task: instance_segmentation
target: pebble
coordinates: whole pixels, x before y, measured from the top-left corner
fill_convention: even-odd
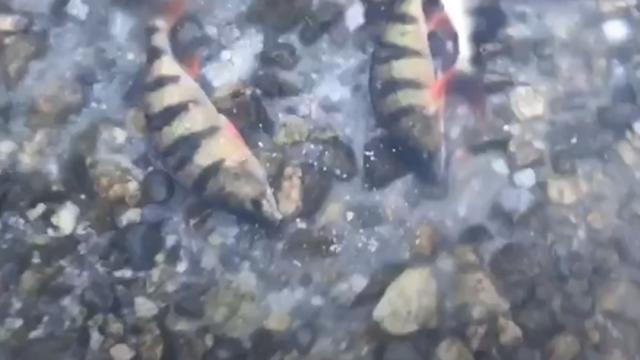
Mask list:
[[[76,81],[65,78],[61,78],[51,80],[42,84],[35,92],[35,97],[33,105],[33,114],[30,119],[31,125],[37,127],[51,127],[56,126],[68,120],[69,116],[79,111],[84,104],[85,99],[85,95],[81,85]]]
[[[134,350],[128,346],[128,345],[121,343],[115,345],[109,349],[109,353],[113,360],[129,360],[133,359],[136,354]]]
[[[365,24],[365,8],[362,1],[358,0],[353,2],[345,12],[344,17],[346,26],[349,31],[352,32],[359,28],[361,26]]]
[[[143,204],[160,203],[168,201],[173,195],[175,186],[169,174],[160,170],[153,170],[145,175],[141,185],[141,200]]]
[[[53,229],[48,229],[48,235],[58,237],[63,237],[72,234],[76,226],[80,210],[74,203],[67,201],[57,208],[51,219],[51,223],[57,228]]]
[[[427,225],[421,225],[416,231],[416,235],[415,242],[413,245],[413,252],[422,256],[429,257],[434,254],[436,248],[441,239],[441,235],[433,226]]]
[[[89,12],[89,7],[81,0],[70,0],[67,5],[66,8],[67,13],[83,21],[86,20],[87,16]]]
[[[129,263],[134,271],[146,271],[151,269],[155,263],[155,257],[160,251],[164,244],[164,239],[159,229],[156,225],[140,224],[126,226],[114,237],[115,245],[123,249],[127,256]]]
[[[537,119],[544,117],[546,112],[546,107],[545,100],[540,91],[532,87],[525,86],[527,87],[517,87],[511,92],[510,97],[512,108],[518,118],[522,121]]]
[[[618,281],[611,281],[603,285],[598,291],[598,298],[597,302],[598,310],[606,314],[612,314],[636,322],[640,321],[640,309],[634,300],[640,298],[640,287],[630,281],[624,280]]]
[[[631,28],[629,23],[624,19],[618,18],[613,19],[609,19],[603,22],[601,26],[603,32],[610,44],[614,45],[618,45],[623,43],[629,40],[631,33]]]
[[[219,335],[214,337],[214,345],[204,354],[203,360],[242,360],[247,358],[248,354],[247,350],[239,339],[234,338],[222,335]]]
[[[271,45],[266,45],[265,49],[260,54],[260,60],[263,65],[270,66],[275,66],[285,70],[293,70],[300,61],[300,57],[297,53],[296,47],[290,43],[282,42],[277,42]]]
[[[116,220],[116,224],[119,228],[123,228],[128,225],[135,224],[140,222],[142,218],[142,208],[128,208],[123,213],[116,217],[115,222]]]
[[[580,186],[578,179],[573,177],[552,177],[547,180],[547,195],[552,202],[557,204],[568,205],[574,204],[583,194],[583,192]]]
[[[435,328],[438,323],[438,285],[430,267],[408,268],[394,280],[388,287],[373,311],[373,319],[387,332],[393,335],[405,335],[416,331],[422,328]]]
[[[287,218],[294,218],[302,211],[303,199],[302,169],[299,166],[291,165],[284,169],[279,190],[276,195],[280,213]]]
[[[134,306],[135,312],[137,317],[143,319],[150,319],[154,317],[158,313],[159,309],[155,303],[149,299],[143,296],[138,296],[134,298]]]
[[[278,312],[272,312],[264,322],[263,327],[268,330],[276,332],[283,332],[287,330],[290,326],[292,321],[290,316],[286,313]]]
[[[532,187],[536,184],[536,174],[534,170],[530,168],[526,168],[513,173],[513,180],[515,185],[521,188],[528,189]]]
[[[307,323],[298,327],[295,331],[293,338],[293,344],[298,354],[303,355],[307,355],[311,350],[317,341],[318,335],[317,329],[312,324]]]
[[[547,353],[546,358],[550,360],[572,360],[577,359],[581,349],[580,342],[576,336],[569,333],[565,332],[557,335],[553,338],[547,346],[546,353]]]
[[[436,360],[474,360],[473,356],[469,350],[462,341],[456,338],[447,338],[438,345],[436,349]]]
[[[458,274],[457,279],[455,303],[460,305],[465,304],[477,305],[491,312],[500,314],[509,310],[510,306],[509,302],[498,293],[488,274],[481,271],[473,271],[475,272],[463,273]]]
[[[499,340],[500,344],[506,347],[514,347],[520,345],[523,341],[523,337],[522,330],[512,321],[503,317],[498,317],[498,332]]]
[[[256,88],[260,90],[260,94],[266,98],[270,99],[291,97],[299,95],[302,91],[304,84],[304,79],[300,76],[293,73],[288,73],[272,70],[262,70],[253,75],[252,83]]]
[[[3,40],[3,51],[0,56],[4,65],[7,77],[7,82],[10,88],[15,87],[27,72],[30,62],[44,54],[47,48],[46,36],[39,34],[19,34]]]
[[[0,33],[12,33],[21,32],[27,29],[31,24],[30,19],[22,15],[18,14],[4,13],[0,13]]]
[[[280,145],[288,145],[303,142],[308,138],[310,131],[308,122],[301,118],[294,116],[289,116],[281,121],[281,125],[276,131],[274,142]]]
[[[252,17],[259,23],[279,33],[284,33],[289,31],[299,24],[312,9],[313,0],[254,0],[250,12]]]
[[[330,1],[324,1],[319,3],[316,9],[307,17],[300,30],[298,38],[303,45],[308,46],[313,44],[319,40],[321,36],[328,32],[332,26],[336,24],[340,19],[342,17],[343,11],[342,5],[336,2]]]

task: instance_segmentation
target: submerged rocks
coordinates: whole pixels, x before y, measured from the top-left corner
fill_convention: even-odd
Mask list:
[[[30,33],[26,34],[19,34],[3,39],[2,44],[3,51],[0,55],[1,62],[7,82],[10,88],[15,87],[20,81],[27,71],[30,62],[45,54],[47,45],[46,40],[46,34],[42,33]]]
[[[438,345],[436,349],[436,354],[435,358],[438,360],[473,360],[474,358],[469,350],[462,341],[456,338],[447,338]]]
[[[298,38],[302,44],[307,46],[311,45],[317,41],[335,24],[342,18],[343,12],[342,5],[336,2],[330,1],[319,2],[317,7],[310,15],[306,17],[304,22],[300,30]]]
[[[438,323],[438,284],[430,267],[408,268],[396,278],[388,287],[373,311],[373,319],[387,332],[394,335],[405,335],[423,328],[435,328]]]
[[[265,48],[260,54],[260,60],[263,65],[277,67],[284,70],[290,70],[294,69],[300,60],[300,56],[298,54],[295,46],[286,42],[275,42],[272,44],[266,44]]]
[[[295,27],[310,13],[314,0],[254,0],[249,10],[249,15],[250,19],[277,33],[284,33],[289,31]]]
[[[85,98],[84,90],[79,83],[69,79],[57,79],[52,82],[43,86],[36,92],[33,107],[33,115],[31,119],[32,126],[39,127],[48,127],[57,125],[67,120],[69,116],[79,111],[84,104]]]
[[[605,314],[621,317],[630,321],[640,321],[640,308],[636,306],[634,299],[640,298],[640,287],[634,283],[626,280],[620,281],[612,281],[607,283],[598,290],[598,295],[597,305],[599,310]]]

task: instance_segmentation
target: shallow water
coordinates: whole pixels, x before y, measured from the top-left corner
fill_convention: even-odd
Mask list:
[[[449,131],[456,131],[455,117],[468,125],[456,144],[478,146],[453,160],[448,197],[439,199],[410,174],[377,191],[363,187],[365,145],[376,133],[367,85],[371,43],[369,23],[359,24],[364,5],[358,0],[334,0],[337,20],[313,44],[301,44],[299,34],[327,4],[316,0],[311,9],[298,15],[292,4],[279,13],[274,1],[262,14],[263,25],[246,19],[251,0],[190,2],[209,39],[200,83],[216,99],[237,83],[256,87],[256,73],[269,72],[294,83],[291,94],[268,96],[264,83],[257,96],[275,125],[275,137],[262,134],[255,152],[266,151],[274,138],[287,157],[285,167],[311,162],[307,206],[317,208],[277,229],[265,229],[218,209],[198,210],[187,190],[157,178],[152,189],[149,170],[161,167],[140,130],[143,121],[135,88],[144,59],[142,23],[157,3],[11,0],[0,8],[0,16],[17,12],[33,21],[29,28],[14,34],[0,30],[2,77],[0,104],[0,359],[76,359],[509,359],[637,359],[640,314],[634,300],[640,296],[640,246],[635,235],[640,211],[637,180],[640,173],[638,79],[637,5],[623,1],[503,2],[510,19],[502,54],[489,62],[489,67],[521,84],[490,96],[489,138],[478,140],[466,109],[452,109]],[[258,60],[279,30],[279,41],[292,44],[299,59],[294,68],[275,71]],[[318,133],[329,127],[350,150],[325,144]],[[304,141],[295,143],[282,127],[292,122]],[[329,150],[337,154],[325,162],[317,159]],[[167,201],[148,201],[167,192]],[[289,21],[295,24],[286,30],[279,28]],[[404,268],[419,269],[410,276]]]

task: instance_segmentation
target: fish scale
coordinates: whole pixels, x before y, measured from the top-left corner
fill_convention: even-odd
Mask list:
[[[232,212],[240,213],[272,223],[278,223],[282,218],[268,181],[266,171],[252,153],[231,122],[215,108],[197,82],[185,71],[172,52],[170,42],[171,25],[168,20],[161,17],[151,20],[146,31],[148,43],[144,92],[147,127],[152,143],[164,165],[182,185],[193,190],[195,194],[205,199],[225,206]]]

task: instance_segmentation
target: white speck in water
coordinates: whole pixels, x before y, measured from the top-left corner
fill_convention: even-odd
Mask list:
[[[527,168],[518,171],[513,174],[513,180],[516,186],[527,189],[535,185],[536,181],[536,175],[532,168]]]
[[[604,22],[601,26],[603,32],[608,41],[613,44],[618,44],[627,41],[629,38],[631,33],[630,31],[630,27],[626,20],[620,19],[611,19]]]
[[[572,144],[576,144],[578,139],[577,140],[577,136],[573,136],[575,137],[572,137],[570,141],[571,143]]]
[[[51,236],[67,236],[71,234],[75,228],[80,211],[80,209],[73,203],[67,201],[57,209],[56,213],[51,217],[51,223],[58,228],[54,230],[49,229],[48,234]]]
[[[351,211],[347,211],[345,215],[346,215],[346,219],[348,223],[349,222],[353,219],[355,214]]]
[[[80,19],[81,20],[86,20],[88,12],[89,12],[89,7],[81,0],[70,0],[66,8],[67,12],[71,15]]]

